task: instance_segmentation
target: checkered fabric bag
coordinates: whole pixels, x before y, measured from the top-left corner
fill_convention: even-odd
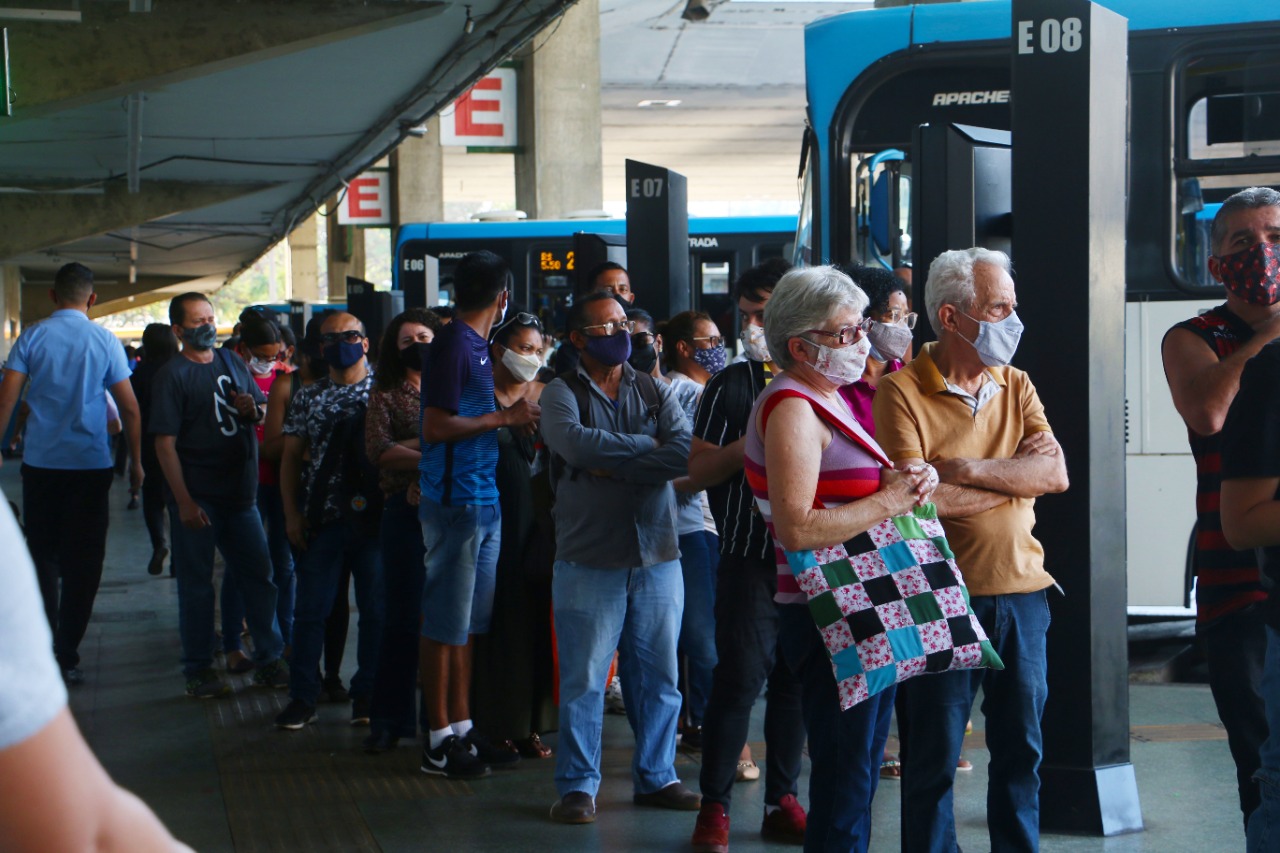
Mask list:
[[[889,519],[841,545],[815,551],[784,552],[803,592],[832,661],[842,709],[847,709],[901,681],[919,674],[985,667],[1002,670],[1004,666],[970,607],[968,592],[947,541],[933,503]]]

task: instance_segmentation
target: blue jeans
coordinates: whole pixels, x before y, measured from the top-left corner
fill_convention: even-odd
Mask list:
[[[1280,634],[1268,625],[1266,629],[1266,652],[1261,688],[1270,733],[1262,745],[1260,753],[1261,768],[1253,775],[1259,786],[1261,803],[1248,819],[1247,853],[1272,853],[1280,848]]]
[[[560,729],[555,778],[560,797],[575,791],[595,796],[600,786],[604,684],[615,649],[620,652],[619,669],[628,714],[636,739],[632,768],[635,793],[651,793],[679,780],[674,769],[676,727],[681,701],[677,686],[677,642],[684,596],[680,565],[676,560],[634,569],[596,568],[565,561],[555,561],[553,585],[554,616],[560,671]]]
[[[260,518],[253,506],[234,508],[200,499],[195,500],[210,519],[210,525],[199,530],[188,529],[180,523],[176,504],[170,504],[171,528],[179,602],[179,625],[183,651],[183,672],[188,679],[212,665],[214,628],[214,593],[212,577],[215,546],[223,556],[227,575],[234,576],[244,603],[245,615],[255,648],[254,660],[259,663],[274,661],[282,655],[283,642],[276,619],[277,590],[271,579],[271,567],[266,539]]]
[[[681,534],[678,538],[685,595],[685,602],[678,644],[678,652],[688,665],[680,672],[688,724],[701,728],[711,688],[712,676],[717,660],[714,610],[719,541],[715,534],[701,530],[691,534]]]
[[[966,670],[919,676],[904,683],[909,733],[902,755],[902,802],[903,850],[939,852],[958,850],[953,809],[953,783],[965,729],[977,691],[981,685],[989,755],[987,816],[993,853],[1039,850],[1039,769],[1043,748],[1040,724],[1047,695],[1045,636],[1051,620],[1045,590],[1033,593],[972,597],[971,606],[1004,664],[1005,670]]]
[[[258,484],[257,510],[265,527],[272,568],[272,579],[277,588],[277,622],[285,645],[291,644],[295,593],[294,570],[292,552],[287,536],[279,486],[274,484]],[[223,579],[221,594],[222,638],[224,651],[229,652],[241,650],[240,627],[245,615],[243,602],[233,574],[225,573]]]
[[[311,705],[316,704],[320,691],[320,660],[324,645],[325,621],[332,609],[336,595],[346,593],[338,587],[345,563],[354,579],[359,617],[357,654],[358,670],[349,683],[352,699],[370,697],[373,690],[384,611],[381,551],[379,540],[361,534],[348,524],[340,521],[326,524],[313,531],[305,549],[299,552],[296,566],[297,588],[290,684],[290,696]]]
[[[784,658],[801,681],[803,715],[808,732],[811,769],[809,790],[810,804],[804,843],[805,853],[867,853],[871,835],[871,806],[878,784],[880,767],[891,721],[895,691],[892,687],[842,712],[835,676],[821,636],[806,605],[780,605],[779,645]]]
[[[415,701],[417,684],[421,602],[423,592],[425,551],[417,508],[408,504],[403,492],[387,496],[381,521],[382,562],[386,611],[371,706],[371,729],[374,734],[386,733],[394,737],[407,738],[416,736],[418,729]]]

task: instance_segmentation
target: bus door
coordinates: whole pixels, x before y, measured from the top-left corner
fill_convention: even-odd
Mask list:
[[[910,263],[910,168],[904,152],[899,149],[886,149],[860,161],[855,171],[855,248],[863,263],[877,263],[890,271]]]

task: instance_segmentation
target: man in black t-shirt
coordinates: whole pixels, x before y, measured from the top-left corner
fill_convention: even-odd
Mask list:
[[[183,668],[188,694],[199,699],[227,696],[231,688],[212,670],[214,627],[213,555],[216,546],[240,589],[254,646],[255,685],[287,686],[288,671],[281,659],[283,642],[276,618],[277,596],[264,529],[256,509],[257,479],[257,442],[252,426],[263,418],[265,399],[240,358],[227,350],[215,350],[216,330],[213,307],[202,293],[189,293],[173,298],[169,310],[174,332],[183,345],[181,353],[169,360],[156,376],[152,396],[149,432],[155,434],[156,453],[167,482],[180,614]]]
[[[715,606],[717,660],[703,726],[703,757],[700,779],[702,805],[692,839],[695,851],[721,849],[728,844],[728,808],[742,750],[746,742],[751,710],[767,679],[768,687],[765,721],[766,759],[764,837],[796,843],[802,842],[807,817],[795,798],[806,732],[801,711],[801,685],[777,651],[778,615],[775,603],[777,565],[771,539],[742,472],[745,435],[754,401],[775,373],[763,337],[763,311],[779,278],[790,268],[786,262],[775,258],[745,272],[736,284],[743,326],[740,335],[747,361],[731,364],[707,383],[695,419],[689,463],[690,480],[705,486],[721,542]]]

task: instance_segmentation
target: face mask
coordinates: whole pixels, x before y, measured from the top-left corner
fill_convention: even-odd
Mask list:
[[[1261,242],[1248,249],[1218,258],[1220,265],[1219,273],[1223,284],[1230,293],[1253,305],[1270,306],[1280,302],[1280,244]]]
[[[985,366],[998,367],[1009,364],[1015,352],[1024,328],[1022,323],[1014,311],[1009,316],[998,322],[978,321],[980,329],[976,339],[968,342],[974,347]]]
[[[262,359],[255,357],[251,357],[248,362],[248,367],[251,373],[255,376],[267,376],[274,372],[277,362],[273,359]]]
[[[340,341],[336,343],[325,345],[323,349],[324,359],[328,366],[336,369],[343,370],[352,366],[359,362],[365,355],[361,341],[350,342]]]
[[[602,365],[608,367],[617,366],[628,360],[631,353],[631,343],[630,336],[623,331],[610,336],[586,336],[585,352]]]
[[[752,324],[745,327],[740,333],[740,340],[743,345],[745,355],[748,359],[758,362],[769,362],[770,358],[766,342],[764,327]]]
[[[694,349],[693,360],[711,375],[715,375],[725,368],[727,360],[725,346],[721,345],[707,349]]]
[[[201,351],[212,349],[216,342],[216,326],[210,323],[191,328],[185,328],[182,335],[184,344],[195,350]]]
[[[651,373],[658,360],[658,355],[655,345],[651,342],[644,345],[633,344],[631,354],[628,360],[632,367],[640,373]]]
[[[864,372],[869,346],[868,340],[864,337],[848,347],[834,348],[811,342],[819,350],[812,367],[837,386],[849,385],[861,379]]]
[[[901,359],[906,352],[912,340],[912,331],[903,325],[876,322],[867,333],[867,337],[870,343],[870,354],[872,358],[882,362],[887,362]]]
[[[430,344],[422,342],[414,342],[401,349],[400,354],[402,363],[405,369],[416,372],[420,372],[424,363],[425,358],[429,350]]]
[[[520,383],[526,383],[532,380],[537,374],[541,366],[541,361],[537,355],[524,355],[517,353],[513,350],[504,348],[502,363]]]

